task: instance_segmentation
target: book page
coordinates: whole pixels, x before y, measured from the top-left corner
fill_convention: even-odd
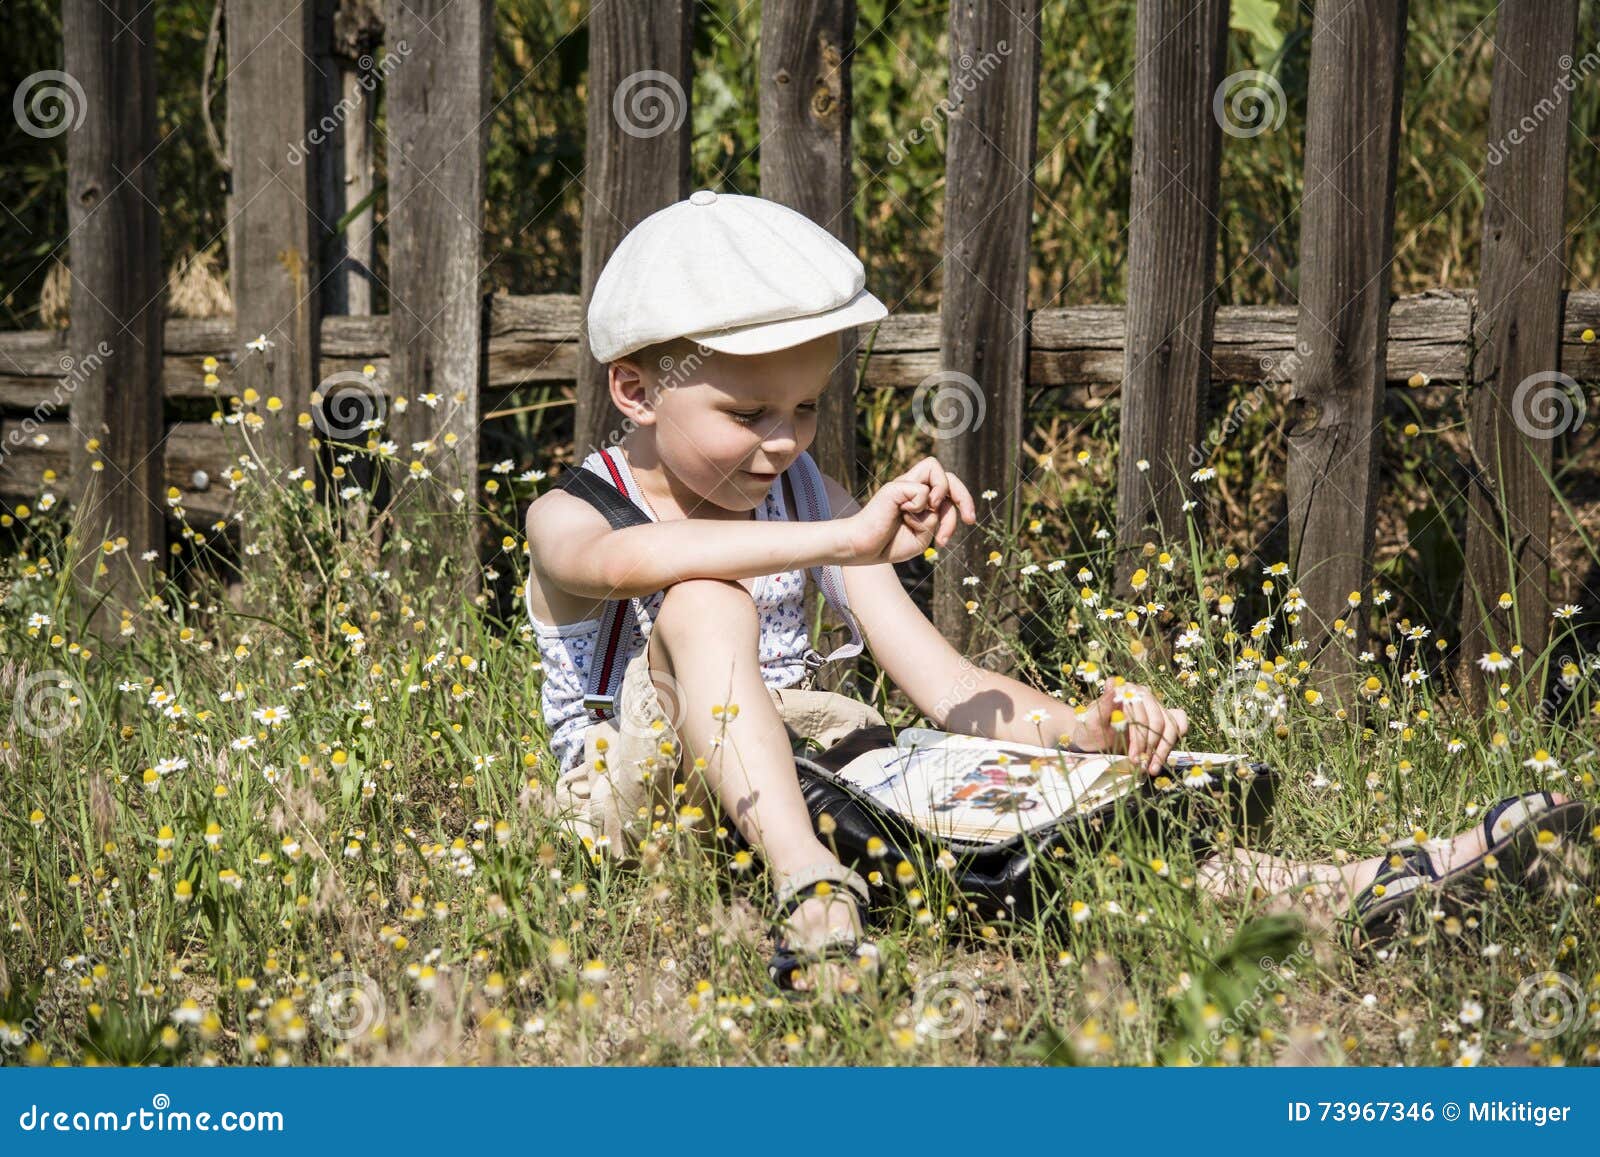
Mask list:
[[[1135,787],[1136,774],[1126,760],[1102,755],[1081,755],[984,740],[969,742],[973,737],[953,737],[957,742],[912,743],[865,752],[838,773],[847,784],[939,836],[977,843],[997,843],[1026,832],[1050,827],[1074,810],[1088,810]]]

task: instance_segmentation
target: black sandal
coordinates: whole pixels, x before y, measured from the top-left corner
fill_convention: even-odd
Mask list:
[[[1542,791],[1504,798],[1490,806],[1482,825],[1485,849],[1492,849],[1497,843],[1511,835],[1530,819],[1557,806],[1550,792]]]
[[[1544,791],[1502,799],[1490,807],[1483,824],[1486,852],[1443,877],[1446,884],[1465,879],[1479,891],[1494,890],[1503,881],[1537,892],[1545,890],[1551,882],[1550,868],[1554,853],[1568,843],[1569,836],[1589,837],[1589,842],[1599,839],[1600,809],[1584,801],[1570,800],[1558,806],[1550,792]],[[1589,883],[1593,875],[1592,860],[1589,866],[1574,872]],[[1496,882],[1486,883],[1493,876]]]
[[[1439,881],[1440,876],[1425,848],[1413,847],[1393,851],[1374,879],[1353,901],[1353,915],[1361,927],[1360,948],[1371,949],[1389,941],[1401,930],[1418,891],[1423,885]]]
[[[820,896],[839,896],[855,906],[858,922],[869,898],[868,885],[859,874],[835,862],[823,862],[787,877],[779,887],[776,896],[780,928],[806,900]],[[804,968],[829,960],[857,960],[864,945],[855,934],[834,934],[819,948],[793,949],[780,930],[775,937],[775,951],[768,964],[768,973],[778,990],[788,997],[802,992],[793,986],[795,973]]]
[[[1427,853],[1417,847],[1391,854],[1390,861],[1355,901],[1355,914],[1362,926],[1362,947],[1371,948],[1390,939],[1399,931],[1420,887],[1427,883],[1436,894],[1440,911],[1455,916],[1506,882],[1540,892],[1550,883],[1548,856],[1574,835],[1600,842],[1600,808],[1578,800],[1556,805],[1550,793],[1544,791],[1502,799],[1491,806],[1482,824],[1487,851],[1470,861],[1440,876]],[[1589,882],[1594,877],[1592,867],[1575,872]]]

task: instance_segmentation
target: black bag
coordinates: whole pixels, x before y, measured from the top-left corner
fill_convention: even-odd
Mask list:
[[[1138,788],[1087,811],[994,844],[966,843],[933,833],[840,779],[836,773],[869,749],[895,747],[894,735],[886,725],[859,728],[819,754],[795,757],[803,795],[820,837],[845,864],[868,878],[875,908],[903,902],[904,889],[896,881],[896,867],[906,860],[921,877],[936,871],[947,873],[956,890],[974,904],[981,919],[1063,915],[1047,874],[1034,871],[1042,861],[1066,863],[1111,844],[1145,840],[1167,848],[1186,842],[1196,855],[1211,845],[1217,825],[1259,826],[1271,809],[1275,776],[1269,765],[1251,761],[1220,768],[1214,783],[1203,787],[1158,787],[1156,777],[1141,776]]]

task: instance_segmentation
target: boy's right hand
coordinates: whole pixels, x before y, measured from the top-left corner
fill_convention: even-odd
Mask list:
[[[847,519],[846,556],[840,565],[860,565],[902,562],[922,553],[931,543],[943,547],[953,535],[958,518],[970,524],[975,523],[975,507],[969,491],[957,476],[944,470],[936,458],[929,456],[878,490],[862,508]]]

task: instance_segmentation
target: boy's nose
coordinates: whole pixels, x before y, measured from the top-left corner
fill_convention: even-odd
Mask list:
[[[792,455],[797,445],[797,425],[791,421],[784,421],[775,425],[762,442],[762,449],[771,458],[784,460]]]

